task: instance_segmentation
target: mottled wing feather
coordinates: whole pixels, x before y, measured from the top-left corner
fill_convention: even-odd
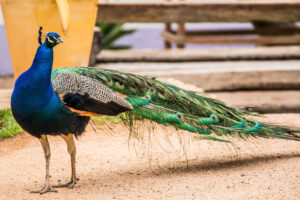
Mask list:
[[[131,105],[128,101],[124,100],[120,94],[112,90],[105,85],[101,82],[95,79],[89,77],[76,74],[65,73],[61,73],[56,76],[52,81],[53,87],[55,92],[60,96],[64,103],[74,111],[77,110],[86,112],[80,112],[81,115],[92,115],[87,113],[92,113],[108,115],[116,115],[122,112],[129,111],[133,109]]]

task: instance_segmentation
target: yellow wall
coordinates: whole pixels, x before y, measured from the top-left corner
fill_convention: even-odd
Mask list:
[[[87,66],[88,64],[93,36],[95,22],[97,14],[97,4],[98,0],[68,0],[70,12],[70,19],[67,32],[64,32],[62,28],[62,23],[58,7],[55,0],[1,0],[2,9],[11,57],[15,76],[16,77],[31,66],[38,45],[38,30],[40,26],[43,26],[44,32],[58,32],[65,43],[61,44],[54,48],[54,68],[81,66]]]

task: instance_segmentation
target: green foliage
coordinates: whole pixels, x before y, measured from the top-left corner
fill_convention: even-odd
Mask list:
[[[10,109],[6,109],[4,110],[0,110],[0,139],[2,139],[17,135],[18,134],[24,132],[14,119],[13,117]]]
[[[124,24],[105,23],[100,23],[95,25],[101,29],[102,33],[102,49],[125,49],[129,49],[132,47],[130,46],[116,46],[113,44],[116,40],[125,35],[133,33],[136,30],[124,30],[123,27]]]

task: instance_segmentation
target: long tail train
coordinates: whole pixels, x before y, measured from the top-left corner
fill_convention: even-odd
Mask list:
[[[52,74],[52,80],[57,74],[64,73],[71,73],[89,77],[100,81],[111,89],[119,93],[126,95],[125,99],[132,105],[133,110],[125,113],[125,121],[127,125],[132,125],[134,120],[140,120],[149,119],[165,126],[172,126],[176,128],[181,129],[200,134],[201,139],[211,140],[223,142],[228,142],[219,136],[231,136],[236,135],[243,138],[251,136],[255,137],[276,138],[296,140],[300,140],[299,129],[274,125],[265,123],[260,123],[253,119],[256,114],[244,110],[229,106],[218,100],[207,97],[205,94],[198,94],[191,91],[187,91],[169,84],[150,78],[117,71],[98,68],[80,67],[74,68],[66,68],[54,70]]]

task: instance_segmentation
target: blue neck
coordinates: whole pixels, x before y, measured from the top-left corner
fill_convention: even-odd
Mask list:
[[[32,80],[37,80],[41,84],[49,85],[50,81],[51,74],[53,62],[53,49],[46,46],[46,43],[45,43],[41,45],[40,45],[35,56],[33,63],[29,70],[27,70],[31,72],[34,79]]]
[[[40,45],[35,56],[32,66],[17,79],[15,86],[14,92],[12,98],[12,106],[16,106],[21,111],[24,113],[33,112],[37,111],[48,103],[54,94],[51,82],[51,75],[53,60],[53,49],[47,47],[45,43]]]
[[[50,77],[51,79],[51,74],[53,62],[53,49],[46,46],[46,43],[42,43],[44,44],[40,45],[35,56],[32,66],[30,68],[26,73],[26,74],[30,80],[29,86],[32,87],[32,86],[42,92],[48,92],[50,85],[52,90],[51,82]]]

